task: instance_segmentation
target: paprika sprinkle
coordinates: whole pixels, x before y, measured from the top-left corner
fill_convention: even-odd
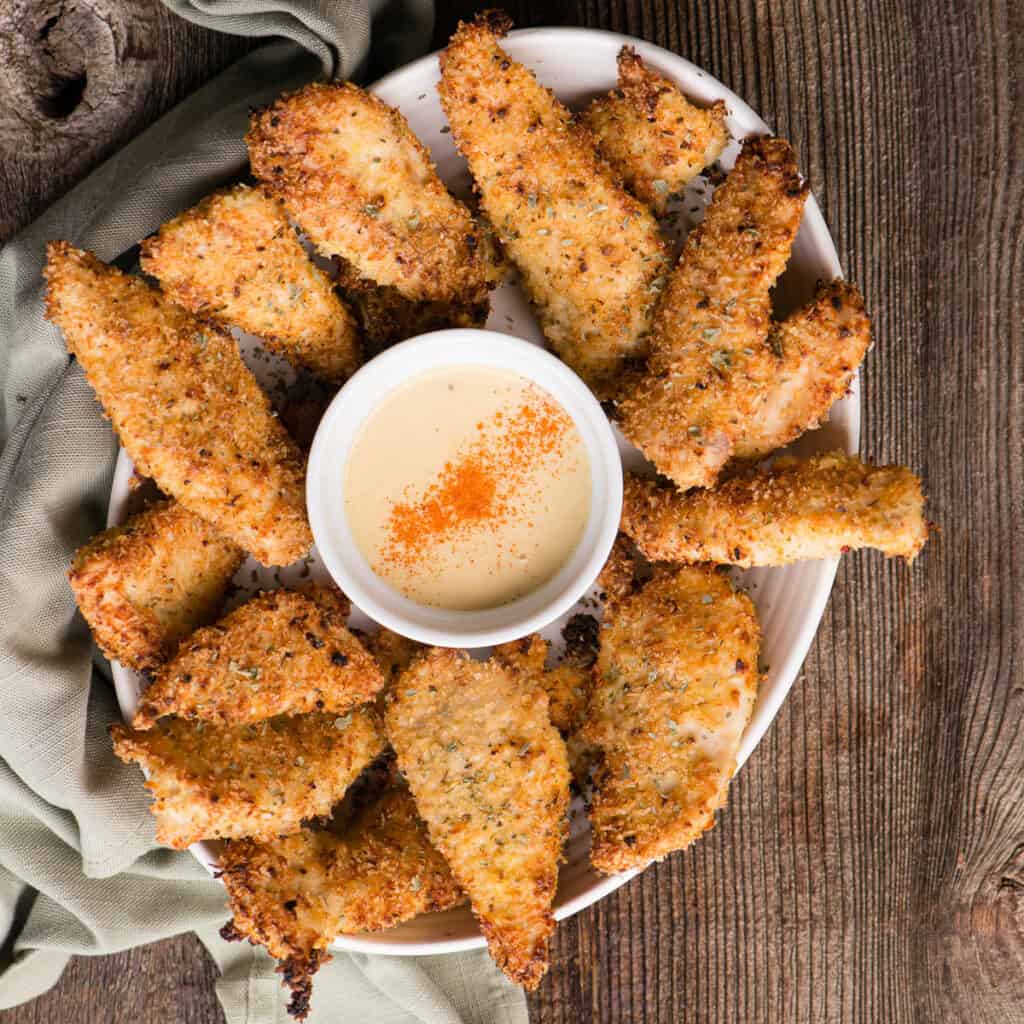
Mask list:
[[[548,580],[564,564],[581,538],[590,507],[590,471],[584,446],[572,419],[547,393],[516,373],[479,366],[457,366],[418,377],[399,388],[369,417],[350,454],[346,484],[347,512],[356,540],[375,572],[409,597],[422,603],[463,610],[492,607],[514,600]]]

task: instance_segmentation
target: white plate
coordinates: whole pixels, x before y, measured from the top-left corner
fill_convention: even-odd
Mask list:
[[[722,98],[730,108],[729,125],[734,140],[770,130],[747,105],[715,79],[679,56],[643,41],[601,31],[573,28],[544,28],[513,32],[504,43],[511,56],[532,68],[563,102],[575,109],[616,85],[616,56],[621,46],[629,44],[655,69],[675,80],[687,96],[705,105]],[[763,662],[769,669],[738,756],[741,765],[760,741],[790,689],[809,648],[831,590],[837,563],[830,560],[736,574],[755,602],[763,629]],[[469,194],[469,175],[450,138],[435,90],[438,76],[437,56],[431,54],[379,80],[371,90],[404,113],[413,130],[431,150],[442,178],[457,194]],[[426,955],[483,947],[484,941],[469,910],[464,907],[419,918],[379,934],[339,937],[334,946],[342,950],[399,955]],[[777,304],[785,310],[810,296],[818,279],[832,279],[841,273],[834,245],[814,198],[809,198],[787,271],[778,289]],[[607,877],[598,874],[589,864],[589,834],[580,804],[575,802],[570,836],[554,906],[556,919],[569,917],[625,883],[633,873]],[[859,390],[856,380],[849,395],[834,406],[828,424],[801,439],[796,448],[802,453],[841,448],[853,453],[858,448],[860,417]],[[522,294],[510,283],[495,293],[488,328],[542,343],[542,336]],[[108,518],[112,525],[126,518],[132,466],[122,449],[113,483]],[[122,712],[129,718],[139,697],[141,678],[115,663],[112,669]],[[274,585],[275,573],[257,569],[250,559],[237,578],[246,587]],[[708,198],[700,182],[680,208],[703,208]],[[209,868],[217,844],[198,843],[191,849]],[[263,356],[250,362],[265,383],[269,361]],[[739,149],[734,141],[725,152],[721,164],[730,168]],[[286,584],[299,576],[295,567],[279,574]],[[633,462],[637,456],[623,443],[624,461]],[[255,340],[241,339],[248,358]],[[546,633],[555,639],[562,620]]]

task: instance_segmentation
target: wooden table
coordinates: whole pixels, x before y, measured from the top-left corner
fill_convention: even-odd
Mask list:
[[[864,369],[864,452],[871,457],[907,463],[923,473],[938,530],[912,571],[869,553],[847,557],[805,669],[767,737],[733,785],[729,806],[710,835],[557,929],[551,974],[529,1003],[537,1022],[972,1022],[1024,1022],[1024,336],[1024,159],[1024,5],[1010,2],[795,0],[563,0],[510,5],[519,25],[562,23],[598,26],[647,38],[688,57],[728,84],[795,144],[835,237],[847,273],[864,288],[874,319],[877,344]],[[139,130],[248,48],[244,41],[201,31],[167,15],[154,0],[7,0],[0,12],[0,238],[8,236]],[[222,1021],[213,991],[214,971],[194,938],[185,936],[117,956],[76,960],[52,993],[2,1016],[5,1023]],[[435,42],[440,45],[470,5],[441,3]],[[90,115],[79,106],[85,83],[101,102]],[[130,56],[120,66],[110,59],[116,39]]]

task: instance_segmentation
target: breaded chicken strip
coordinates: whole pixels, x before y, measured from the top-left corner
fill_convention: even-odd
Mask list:
[[[354,266],[358,275],[381,286],[393,287],[409,300],[486,302],[487,285],[479,231],[466,207],[451,196],[440,179],[428,151],[413,134],[402,114],[352,83],[311,84],[254,114],[247,139],[252,169],[324,256],[340,256]]]
[[[403,296],[396,288],[378,286],[355,275],[351,266],[340,260],[339,271],[339,285],[358,318],[366,356],[370,358],[397,343],[430,331],[455,327],[483,328],[491,311],[487,296],[476,302],[463,302],[457,299],[447,300],[411,300]]]
[[[47,284],[47,317],[62,329],[69,351],[77,357],[138,472],[154,479],[159,487],[266,565],[286,565],[305,555],[313,541],[305,510],[304,475],[300,453],[272,412],[268,400],[241,359],[235,341],[221,330],[198,320],[137,277],[131,277],[62,241],[48,245]]]
[[[173,501],[160,501],[129,519],[125,524],[101,532],[75,553],[68,578],[80,609],[104,655],[138,672],[152,671],[171,656],[185,637],[217,616],[232,577],[245,556],[239,547],[219,534],[203,520]]]
[[[310,261],[281,207],[260,189],[241,185],[209,196],[192,209],[164,224],[157,234],[143,241],[141,248],[142,269],[157,278],[168,297],[200,317],[259,336],[272,352],[331,381],[342,381],[356,369],[360,360],[356,322],[340,299],[327,275]]]
[[[570,114],[527,68],[510,59],[497,43],[511,25],[505,16],[491,11],[460,27],[441,56],[440,98],[459,150],[467,160],[480,196],[481,208],[493,225],[511,262],[517,267],[551,347],[600,394],[611,392],[624,360],[644,356],[654,303],[667,271],[666,250],[651,212],[616,183],[596,152],[586,129],[573,123]]]
[[[712,562],[746,567],[782,565],[805,559],[831,558],[853,549],[871,547],[912,562],[928,539],[920,479],[902,466],[876,467],[838,451],[805,459],[779,458],[770,469],[756,469],[726,481],[714,490],[683,494],[635,476],[626,482],[622,526],[649,559],[682,562]]]
[[[776,377],[779,360],[768,341],[770,310],[769,290],[786,265],[808,191],[800,179],[791,147],[779,138],[747,140],[732,172],[715,194],[702,223],[688,237],[678,266],[672,275],[654,320],[648,370],[626,389],[618,410],[624,434],[680,489],[711,486],[741,437],[763,406],[768,389]]]
[[[384,678],[386,688],[390,688],[410,666],[415,658],[428,649],[425,645],[382,627],[377,633],[364,638],[365,645],[376,660]]]
[[[618,56],[618,89],[592,102],[580,118],[596,139],[599,152],[634,195],[649,205],[660,215],[665,213],[669,198],[684,191],[687,184],[720,156],[730,138],[726,125],[727,107],[721,100],[705,110],[689,102],[674,82],[649,68],[631,47],[623,47]]]
[[[382,751],[385,743],[378,715],[364,706],[340,716],[321,714],[283,716],[255,724],[223,726],[172,718],[160,720],[153,729],[139,733],[119,724],[110,727],[116,755],[124,761],[138,763],[148,774],[146,785],[155,799],[150,808],[157,821],[157,841],[180,850],[201,839],[250,837],[267,840],[300,830],[303,820],[328,815],[363,769]]]
[[[523,687],[517,675],[493,661],[480,663],[452,649],[436,649],[415,661],[390,694],[386,719],[387,733],[432,841],[451,867],[455,879],[467,893],[494,960],[510,979],[533,990],[548,968],[548,941],[555,924],[551,909],[566,830],[570,778],[564,742],[549,721],[547,695],[537,687]]]
[[[707,566],[660,567],[641,590],[618,601],[602,625],[597,683],[582,736],[599,750],[591,815],[593,838],[591,860],[605,874],[639,868],[689,844],[713,825],[715,811],[724,804],[740,741],[754,705],[758,682],[759,627],[750,599],[734,590],[726,576]]]
[[[330,957],[328,950],[336,935],[380,931],[424,913],[447,909],[464,899],[444,859],[431,846],[408,789],[398,785],[356,815],[342,836],[306,829],[294,835],[267,841],[239,840],[227,843],[219,859],[234,918],[221,934],[230,940],[246,939],[263,947],[280,962],[279,968],[293,994],[289,1012],[301,1020],[308,1014],[313,975]]]
[[[550,721],[565,736],[579,728],[585,713],[593,683],[590,666],[583,666],[567,661],[549,668],[546,664],[549,653],[549,643],[538,633],[495,647],[494,656],[501,664],[517,673],[526,684],[539,687],[548,695]]]
[[[781,323],[773,324],[768,341],[781,360],[775,379],[769,386],[757,416],[746,423],[743,432],[737,439],[734,453],[737,458],[760,458],[789,443],[805,432],[818,426],[834,403],[845,394],[871,343],[871,327],[861,295],[855,286],[841,280],[820,284],[813,301]]]
[[[164,666],[142,696],[132,724],[135,729],[150,729],[160,717],[170,715],[228,725],[257,722],[279,715],[321,711],[338,714],[374,698],[385,682],[374,658],[345,626],[350,604],[337,590],[326,586],[311,586],[302,591],[276,590],[256,596],[213,625],[199,630],[184,644],[171,662]]]

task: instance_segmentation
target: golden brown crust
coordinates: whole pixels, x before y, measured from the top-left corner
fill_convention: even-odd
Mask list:
[[[283,716],[255,724],[225,726],[170,718],[160,720],[153,729],[139,732],[118,724],[111,727],[115,753],[122,761],[138,763],[149,775],[146,785],[154,799],[150,809],[157,821],[158,842],[180,850],[201,839],[250,837],[267,840],[298,831],[306,819],[328,815],[366,765],[382,751],[385,742],[376,713],[363,707],[339,716],[323,714]]]
[[[154,288],[63,242],[51,242],[48,247],[47,280],[47,317],[61,328],[70,352],[77,357],[138,472],[154,479],[160,488],[266,565],[288,565],[308,552],[312,539],[305,509],[303,464],[297,448],[280,424],[230,336],[168,301]]]
[[[232,935],[265,947],[280,962],[290,985],[299,992],[310,986],[311,976],[328,957],[327,950],[336,935],[380,931],[422,914],[447,909],[464,899],[443,858],[431,846],[407,788],[398,785],[358,813],[342,835],[305,829],[294,835],[261,842],[243,839],[226,843],[219,861],[233,916]]]
[[[536,687],[523,687],[517,676],[494,661],[476,662],[461,651],[434,649],[414,662],[392,691],[386,716],[388,735],[433,842],[468,895],[494,960],[510,979],[533,990],[548,967],[548,941],[555,924],[551,909],[566,830],[569,776],[565,744],[549,720],[547,695]]]
[[[125,524],[101,532],[76,552],[67,576],[80,609],[104,655],[136,671],[151,672],[173,654],[180,642],[197,628],[211,621],[218,614],[231,579],[245,555],[235,544],[219,535],[210,525],[174,501],[160,501],[129,519]]]
[[[332,587],[310,586],[301,591],[277,590],[257,595],[215,624],[197,631],[181,648],[173,660],[162,668],[143,694],[132,724],[135,729],[150,729],[160,717],[170,715],[228,725],[257,722],[283,714],[299,714],[317,711],[340,714],[375,697],[385,682],[374,658],[345,627],[350,608],[346,599]]]
[[[727,109],[723,100],[704,110],[689,102],[674,82],[649,68],[631,47],[623,47],[618,56],[618,88],[592,102],[582,115],[582,120],[596,140],[599,152],[634,195],[652,207],[659,215],[665,213],[670,198],[684,191],[687,184],[720,156],[729,139],[726,123]]]
[[[710,561],[746,567],[783,565],[797,560],[836,557],[848,550],[869,547],[912,561],[926,542],[928,526],[923,513],[924,500],[919,478],[902,466],[876,467],[839,451],[805,459],[779,458],[770,469],[756,469],[726,481],[714,490],[680,494],[646,479],[630,478],[626,483],[622,524],[648,558],[684,562]]]
[[[428,152],[412,132],[402,114],[351,83],[313,84],[286,95],[253,116],[247,140],[253,172],[283,205],[322,254],[342,257],[353,265],[360,276],[379,285],[394,288],[410,300],[486,302],[487,278],[481,257],[479,232],[465,206],[451,196],[441,181]]]
[[[737,440],[762,407],[767,390],[776,377],[779,360],[767,340],[770,312],[769,290],[786,265],[808,191],[798,175],[794,152],[783,139],[763,138],[746,141],[733,170],[715,194],[702,224],[689,235],[678,266],[671,276],[654,320],[648,369],[627,390],[618,408],[624,433],[680,489],[711,486],[733,452]]]
[[[738,747],[756,699],[759,628],[750,598],[734,591],[727,578],[710,567],[658,567],[645,587],[617,605],[616,614],[602,625],[597,683],[582,736],[599,750],[591,817],[593,829],[592,863],[606,874],[641,867],[689,844],[713,825],[715,811],[724,804],[729,780],[734,772]]]
[[[259,336],[270,350],[326,379],[340,382],[353,373],[360,361],[356,322],[338,296],[328,276],[309,259],[279,204],[267,197],[261,189],[240,185],[207,197],[191,209],[164,224],[155,235],[141,242],[141,268],[158,279],[167,296],[197,316]]]
[[[415,658],[429,649],[423,644],[382,627],[378,632],[365,638],[365,645],[376,660],[385,680],[385,688],[389,688],[413,662]]]
[[[860,292],[852,284],[838,280],[820,284],[812,301],[783,322],[771,326],[769,343],[780,359],[777,376],[769,386],[757,416],[746,423],[742,434],[737,438],[734,455],[743,459],[760,458],[789,443],[805,432],[818,426],[834,403],[845,394],[871,343],[871,327]]]
[[[491,306],[486,296],[477,301],[447,300],[410,300],[395,288],[378,286],[359,277],[350,264],[339,260],[339,284],[359,319],[366,355],[370,358],[397,343],[428,332],[450,328],[484,328]]]
[[[516,673],[525,685],[540,687],[548,696],[550,721],[564,736],[574,732],[582,722],[593,683],[592,673],[589,668],[565,662],[547,668],[549,644],[540,634],[533,634],[494,648],[494,657],[505,667]]]
[[[470,24],[461,24],[441,58],[440,98],[456,143],[468,163],[480,195],[481,208],[497,232],[506,253],[518,270],[552,348],[598,392],[610,392],[624,360],[644,355],[654,302],[667,270],[666,250],[651,212],[621,188],[598,158],[585,126],[574,125],[570,114],[526,67],[510,59],[497,43],[508,22],[485,14]]]

